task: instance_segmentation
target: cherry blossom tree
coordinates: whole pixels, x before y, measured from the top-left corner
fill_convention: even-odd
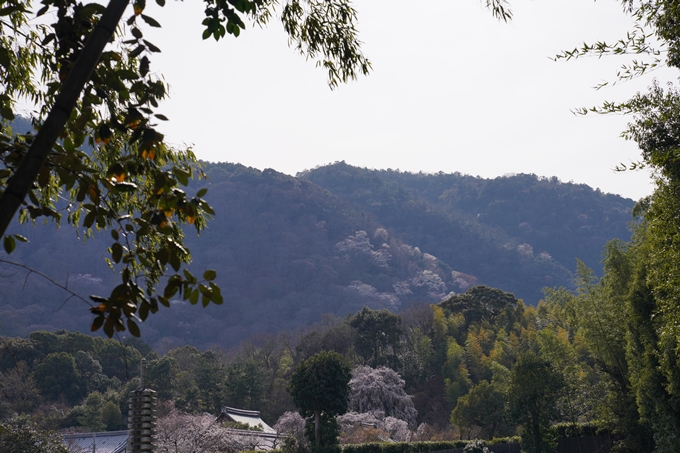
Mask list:
[[[413,404],[411,396],[407,395],[404,389],[405,381],[392,369],[385,367],[372,368],[367,366],[360,366],[353,370],[350,382],[350,400],[349,407],[351,411],[362,413],[381,411],[386,415],[406,422],[408,426],[415,428],[417,412]]]
[[[215,418],[209,414],[197,415],[188,415],[173,411],[166,416],[159,419],[157,423],[157,453],[222,453],[239,451],[238,445],[229,436],[229,431],[215,423]]]
[[[309,442],[305,435],[305,419],[297,412],[286,411],[278,420],[274,426],[278,436],[284,436],[283,445],[283,450],[292,451],[307,451],[309,447]]]

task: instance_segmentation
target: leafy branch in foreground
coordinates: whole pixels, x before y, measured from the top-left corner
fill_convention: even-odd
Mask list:
[[[205,177],[191,149],[179,150],[167,146],[156,122],[168,119],[156,110],[168,92],[165,83],[150,71],[150,57],[161,49],[144,38],[143,27],[161,27],[156,20],[145,14],[146,1],[136,0],[125,27],[117,27],[129,1],[112,0],[107,8],[94,3],[85,5],[72,1],[43,0],[38,13],[32,14],[29,1],[9,0],[0,11],[0,78],[4,89],[0,93],[0,112],[5,119],[14,119],[14,105],[18,98],[29,98],[38,108],[32,122],[37,133],[16,134],[4,125],[0,135],[0,228],[6,253],[12,253],[21,237],[5,233],[18,208],[20,222],[36,222],[40,217],[59,224],[64,220],[85,232],[85,239],[102,230],[109,230],[112,240],[106,261],[122,280],[107,297],[92,295],[93,331],[102,328],[108,336],[127,329],[138,337],[138,322],[178,295],[196,305],[224,302],[213,270],[205,271],[201,281],[186,269],[192,257],[183,242],[183,225],[192,225],[199,234],[214,212],[204,198],[205,188],[191,197],[183,189],[193,177]],[[367,74],[371,63],[362,55],[353,24],[356,14],[347,1],[327,2],[304,2],[305,12],[287,21],[292,28],[295,18],[316,27],[314,33],[304,26],[290,38],[304,47],[301,51],[312,58],[322,54],[329,71],[329,85],[355,78],[357,69]],[[238,37],[247,19],[264,24],[276,2],[257,0],[231,2],[207,0],[204,38],[220,39],[228,34]],[[56,17],[52,25],[33,25],[32,16]],[[301,2],[286,2],[283,10],[288,10]],[[158,295],[156,287],[165,283]]]
[[[647,55],[652,57],[650,61],[633,59],[630,63],[623,64],[616,75],[616,80],[610,85],[615,85],[620,82],[634,79],[660,67],[664,64],[660,56],[666,52],[662,44],[659,49],[655,47],[658,43],[654,41],[655,34],[647,32],[637,23],[632,31],[628,32],[625,37],[612,44],[602,41],[598,41],[593,44],[584,43],[580,46],[568,51],[564,51],[556,55],[553,60],[569,60],[587,57],[593,57],[600,58],[604,56],[639,55]],[[600,89],[611,84],[606,81],[599,84],[594,88]]]
[[[73,0],[44,0],[35,14],[30,0],[0,0],[0,115],[6,120],[15,119],[14,104],[20,99],[28,99],[37,107],[32,122],[36,133],[16,134],[5,125],[0,132],[0,232],[6,252],[15,250],[17,237],[6,230],[19,210],[19,222],[35,222],[42,217],[59,225],[64,218],[76,228],[84,229],[86,238],[102,230],[110,231],[112,241],[107,251],[109,265],[123,280],[108,296],[90,296],[95,303],[92,330],[102,328],[108,336],[127,329],[134,335],[140,335],[136,320],[144,320],[177,294],[194,303],[223,303],[214,271],[206,271],[201,282],[185,269],[192,257],[183,242],[183,226],[189,224],[199,233],[214,213],[200,190],[194,197],[184,191],[190,179],[205,177],[191,149],[177,150],[167,145],[157,123],[168,119],[156,110],[167,95],[166,83],[151,70],[151,57],[161,49],[144,38],[144,27],[161,27],[146,11],[146,0],[133,0],[131,13],[122,27],[120,22],[129,5],[129,0],[111,0],[106,7],[96,3],[83,4]],[[355,25],[357,14],[349,0],[284,0],[280,6],[276,0],[205,0],[203,38],[238,37],[248,21],[263,26],[278,9],[291,46],[327,70],[329,87],[333,88],[371,70],[371,63],[363,54]],[[489,0],[485,3],[494,16],[507,22],[512,16],[505,0]],[[161,8],[166,0],[155,0]]]

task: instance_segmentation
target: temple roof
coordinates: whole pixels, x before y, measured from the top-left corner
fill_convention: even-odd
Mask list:
[[[92,453],[93,451],[97,453],[124,453],[127,443],[128,431],[111,431],[109,432],[66,434],[62,435],[63,441],[70,451],[78,453]]]
[[[265,423],[260,417],[260,412],[233,408],[224,406],[217,418],[218,422],[228,421],[246,424],[251,427],[254,428],[261,426],[263,433],[277,433],[274,429]]]

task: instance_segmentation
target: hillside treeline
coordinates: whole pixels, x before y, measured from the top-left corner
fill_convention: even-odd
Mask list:
[[[147,357],[149,386],[158,392],[161,415],[172,410],[190,414],[217,413],[223,405],[261,411],[263,419],[272,426],[286,411],[296,411],[287,389],[297,364],[321,351],[336,351],[353,367],[388,368],[398,373],[418,415],[408,422],[418,439],[487,438],[522,434],[526,449],[539,442],[554,443],[549,426],[562,422],[577,427],[585,423],[613,434],[619,451],[644,452],[659,446],[673,434],[673,374],[677,369],[653,344],[649,326],[655,322],[632,296],[626,296],[623,282],[630,276],[623,271],[635,267],[633,251],[617,241],[609,245],[605,276],[598,281],[584,264],[578,267],[576,292],[555,288],[534,308],[506,292],[480,285],[435,305],[415,304],[399,314],[366,308],[343,318],[330,315],[306,330],[257,335],[231,349],[199,350],[188,345],[159,354],[137,338],[119,342],[66,331],[31,333],[27,338],[3,337],[0,353],[0,419],[4,421],[22,414],[34,419],[42,428],[95,430],[124,428],[128,393],[137,386],[140,359]],[[658,361],[655,368],[648,368],[649,361]]]
[[[190,270],[199,276],[206,269],[215,269],[227,308],[210,306],[202,311],[179,299],[150,318],[144,325],[145,339],[162,353],[188,344],[204,349],[218,345],[229,348],[258,332],[277,332],[311,325],[327,313],[342,317],[366,307],[399,312],[418,302],[435,303],[481,283],[510,292],[533,306],[541,299],[543,286],[572,286],[576,256],[601,275],[600,250],[612,238],[628,239],[633,201],[578,185],[532,175],[520,175],[487,179],[458,174],[420,174],[362,169],[341,163],[318,168],[293,177],[270,170],[261,171],[235,164],[205,163],[208,180],[192,183],[188,191],[208,188],[205,198],[217,213],[198,239],[192,230],[185,233],[194,260]],[[31,242],[21,245],[11,254],[12,260],[39,271],[86,298],[91,294],[108,294],[118,281],[104,261],[110,237],[93,232],[85,241],[85,231],[26,224],[15,228]],[[67,294],[46,280],[22,268],[1,265],[0,334],[24,337],[34,330],[83,329],[91,322],[88,306]]]

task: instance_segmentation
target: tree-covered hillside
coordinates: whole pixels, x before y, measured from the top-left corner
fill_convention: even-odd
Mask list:
[[[525,175],[489,180],[459,175],[417,175],[388,171],[371,171],[337,163],[293,177],[270,170],[261,171],[235,164],[206,163],[208,180],[190,184],[188,191],[209,190],[204,197],[217,213],[198,239],[188,232],[185,242],[190,248],[196,270],[215,269],[226,305],[202,309],[178,298],[144,324],[144,339],[163,350],[187,344],[199,346],[232,345],[258,331],[277,331],[309,325],[326,313],[343,316],[367,306],[376,309],[403,310],[415,302],[435,303],[477,284],[488,284],[513,293],[530,305],[537,304],[544,286],[570,286],[576,255],[592,265],[607,239],[630,237],[625,227],[633,201],[580,186]],[[81,243],[72,229],[25,225],[15,229],[31,242],[19,245],[10,258],[39,271],[84,297],[108,292],[116,283],[116,276],[106,267],[103,254],[109,235],[97,236]],[[20,337],[38,329],[85,329],[91,316],[84,302],[72,297],[63,305],[69,294],[27,270],[2,264],[0,303],[0,334]],[[504,199],[509,208],[501,209]]]
[[[535,255],[546,253],[573,272],[578,258],[600,274],[602,270],[601,258],[604,244],[612,238],[629,239],[631,235],[629,226],[633,201],[614,194],[605,194],[584,184],[563,183],[555,177],[545,178],[530,174],[523,174],[486,179],[458,173],[448,174],[443,173],[431,174],[401,172],[392,170],[372,170],[354,167],[341,162],[307,171],[300,175],[358,204],[362,209],[372,212],[383,222],[390,224],[401,224],[411,243],[422,247],[430,242],[434,232],[424,232],[408,222],[420,222],[420,218],[406,215],[417,203],[426,204],[428,215],[445,217],[452,224],[473,224],[491,239],[502,243],[505,248],[516,248]],[[439,249],[437,256],[449,263],[457,258],[446,259],[445,244],[432,244]],[[515,289],[520,294],[524,291]]]

